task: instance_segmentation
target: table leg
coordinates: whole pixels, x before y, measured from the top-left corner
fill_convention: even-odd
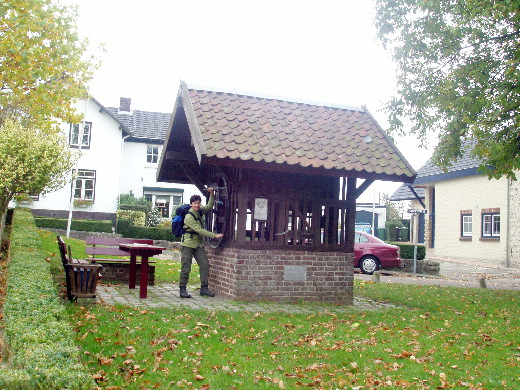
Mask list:
[[[148,257],[147,255],[143,255],[141,259],[140,276],[140,298],[147,298],[147,294],[148,276],[149,268]]]
[[[136,273],[137,269],[136,260],[136,255],[131,253],[130,257],[129,274],[129,289],[135,289],[136,287]]]

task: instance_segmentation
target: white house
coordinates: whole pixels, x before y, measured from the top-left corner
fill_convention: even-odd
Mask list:
[[[76,177],[70,184],[57,191],[35,198],[30,206],[35,215],[67,218],[72,203],[74,219],[102,219],[115,221],[117,206],[117,196],[132,191],[136,197],[146,197],[161,210],[162,216],[168,218],[176,205],[186,202],[193,193],[201,194],[195,186],[187,184],[158,183],[156,179],[158,161],[170,119],[170,114],[131,110],[131,99],[121,97],[120,108],[106,107],[94,98],[78,103],[78,112],[85,114],[82,124],[66,124],[62,126],[63,131],[68,137],[69,146],[80,154],[75,170]],[[80,135],[81,126],[83,130]]]

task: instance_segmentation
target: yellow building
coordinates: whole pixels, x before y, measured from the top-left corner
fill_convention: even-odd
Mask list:
[[[412,188],[421,194],[414,200],[416,209],[421,209],[420,202],[424,205],[424,241],[427,248],[427,256],[456,259],[478,264],[485,263],[508,267],[520,267],[520,188],[519,184],[504,177],[497,180],[490,180],[478,171],[479,161],[470,154],[474,146],[474,141],[466,141],[463,146],[464,154],[445,171],[435,165],[431,160],[418,170],[418,174]],[[401,200],[394,194],[391,200]],[[419,218],[420,214],[412,214],[412,218]]]

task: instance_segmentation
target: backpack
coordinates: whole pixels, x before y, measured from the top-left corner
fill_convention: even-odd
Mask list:
[[[172,234],[176,237],[182,237],[182,235],[186,233],[186,229],[184,227],[184,223],[185,217],[188,213],[192,215],[196,220],[200,220],[200,218],[195,218],[194,214],[188,211],[192,207],[188,204],[185,204],[178,207],[175,212],[175,215],[172,221]]]

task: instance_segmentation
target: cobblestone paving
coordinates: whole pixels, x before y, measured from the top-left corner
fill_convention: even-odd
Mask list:
[[[201,309],[227,311],[273,312],[300,313],[312,314],[322,312],[331,312],[335,313],[348,312],[355,310],[371,310],[391,308],[397,307],[393,305],[374,301],[361,297],[354,297],[354,305],[337,305],[327,304],[323,306],[318,303],[306,304],[287,304],[275,302],[247,302],[230,300],[217,297],[209,298],[199,296],[196,290],[190,290],[191,299],[183,299],[179,297],[178,287],[173,285],[148,286],[148,299],[139,299],[139,288],[131,290],[125,285],[100,285],[97,290],[98,296],[98,303],[109,305],[121,304],[139,307],[156,308],[160,307]]]

